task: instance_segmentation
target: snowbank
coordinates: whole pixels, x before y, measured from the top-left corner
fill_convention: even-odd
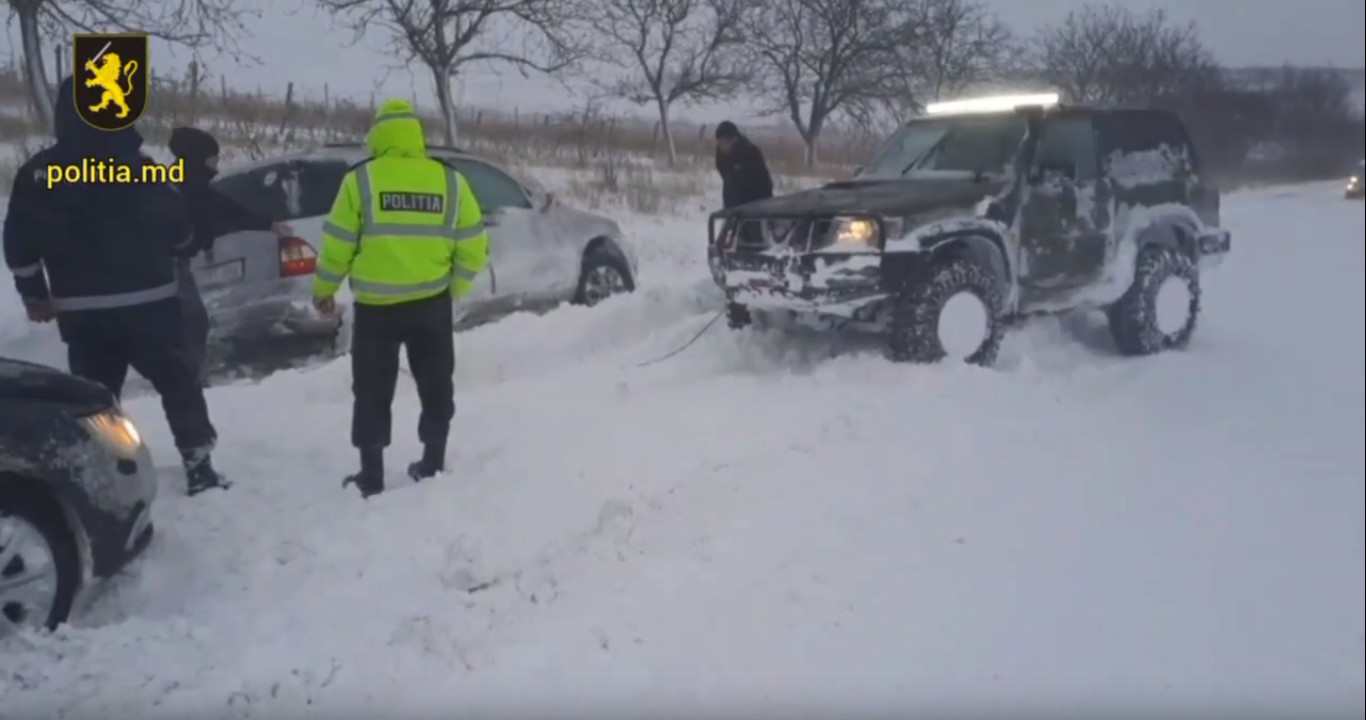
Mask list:
[[[518,710],[600,718],[668,709],[681,717],[763,710],[982,717],[994,711],[1092,719],[1117,706],[1152,717],[1166,710],[1348,717],[1363,712],[1364,400],[1363,212],[1327,186],[1234,194],[1225,203],[1235,254],[1206,284],[1205,316],[1190,351],[1136,361],[1115,358],[1100,326],[1085,318],[1041,321],[1009,336],[1001,369],[890,366],[875,348],[821,338],[712,331],[672,361],[636,367],[686,342],[719,307],[703,266],[699,221],[632,220],[628,226],[642,245],[644,291],[596,307],[518,317],[459,336],[458,413],[450,455],[455,472],[418,486],[391,477],[392,492],[366,503],[338,486],[355,461],[346,441],[351,399],[347,361],[210,391],[232,490],[187,500],[156,400],[130,403],[166,471],[153,548],[75,627],[0,647],[0,703],[14,717],[328,717],[345,714],[504,716]],[[416,395],[405,380],[396,403],[394,469],[415,454]]]

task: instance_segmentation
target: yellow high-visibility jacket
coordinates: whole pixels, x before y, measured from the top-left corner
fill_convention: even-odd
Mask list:
[[[332,297],[347,276],[358,304],[389,305],[431,297],[447,291],[457,298],[466,295],[488,262],[488,239],[481,209],[465,178],[442,162],[427,157],[421,122],[407,102],[393,99],[381,107],[366,140],[373,157],[346,174],[323,229],[322,247],[314,284],[315,296]]]

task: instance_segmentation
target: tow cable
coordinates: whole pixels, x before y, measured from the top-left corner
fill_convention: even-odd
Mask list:
[[[666,354],[657,358],[637,364],[637,368],[645,367],[661,363],[674,357],[686,350],[698,341],[721,317],[725,315],[725,310],[723,309],[707,322],[694,336],[681,346]]]

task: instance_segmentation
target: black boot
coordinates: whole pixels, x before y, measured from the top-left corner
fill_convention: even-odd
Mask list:
[[[365,448],[360,450],[361,464],[360,472],[348,476],[343,482],[343,487],[354,484],[360,491],[362,498],[367,498],[384,492],[383,448]]]
[[[408,467],[408,474],[416,483],[445,471],[445,443],[425,445],[422,457],[419,461],[411,463]]]
[[[213,467],[210,454],[205,450],[181,450],[182,458],[187,480],[187,495],[194,496],[206,490],[217,488],[228,489],[232,484]]]

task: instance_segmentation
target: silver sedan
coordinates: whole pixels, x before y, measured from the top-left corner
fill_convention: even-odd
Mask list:
[[[211,317],[211,342],[217,362],[239,366],[247,357],[331,350],[337,336],[340,321],[318,317],[311,308],[310,297],[323,223],[346,172],[368,155],[361,144],[334,144],[229,169],[213,182],[216,188],[245,206],[291,226],[295,237],[282,239],[269,232],[245,231],[218,238],[212,251],[198,256],[192,266]],[[429,148],[429,153],[448,162],[464,175],[483,208],[490,235],[490,263],[470,294],[456,305],[459,329],[485,323],[520,310],[541,311],[565,302],[592,305],[611,295],[635,290],[637,261],[618,224],[607,217],[572,207],[488,161],[457,149]]]

